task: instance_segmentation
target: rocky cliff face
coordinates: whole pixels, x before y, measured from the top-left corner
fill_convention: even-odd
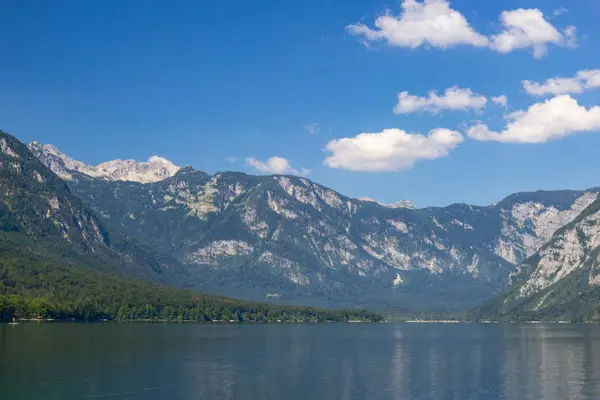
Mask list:
[[[475,310],[474,315],[485,318],[524,319],[568,319],[590,318],[595,314],[600,303],[600,199],[596,199],[577,216],[554,233],[548,242],[543,245],[534,255],[518,265],[510,277],[506,291],[500,296],[491,300]]]
[[[78,197],[72,194],[68,186],[30,153],[24,145],[13,137],[0,131],[0,229],[6,231],[20,232],[30,236],[44,236],[63,239],[67,243],[81,249],[93,250],[110,246],[107,233],[100,222]]]
[[[87,165],[80,161],[74,160],[60,151],[54,145],[43,145],[37,142],[33,142],[28,145],[29,150],[34,154],[47,166],[59,176],[66,180],[72,180],[72,172],[77,172],[85,174],[89,176],[109,180],[114,180],[131,181],[145,183],[156,182],[167,178],[174,175],[180,168],[169,161],[161,157],[155,156],[150,157],[147,162],[138,162],[134,160],[114,160],[102,163],[96,166]]]
[[[91,174],[67,168],[70,188],[92,206],[108,227],[121,230],[158,253],[172,255],[184,265],[189,277],[186,285],[200,289],[261,299],[265,297],[320,304],[405,304],[418,307],[469,306],[501,290],[516,266],[540,249],[558,229],[575,218],[598,197],[598,190],[518,193],[490,206],[481,207],[463,204],[419,209],[406,202],[394,206],[384,205],[368,199],[352,199],[304,178],[289,176],[254,176],[230,172],[211,175],[187,167],[165,179],[145,184],[133,181],[100,179]],[[38,156],[52,169],[58,168],[41,145],[43,154]]]
[[[22,143],[12,136],[0,131],[0,234],[0,240],[8,239],[10,243],[26,243],[33,248],[28,250],[43,254],[50,252],[63,255],[77,265],[93,265],[105,270],[134,276],[147,280],[178,284],[178,278],[185,275],[178,262],[167,254],[158,254],[140,244],[121,230],[107,228],[105,222],[79,197],[73,192],[66,182],[48,168]],[[46,158],[44,159],[55,168],[58,166]],[[67,161],[66,165],[75,166],[79,164]]]
[[[600,302],[600,198],[591,204],[574,219],[556,231],[550,240],[535,254],[517,267],[510,277],[509,285],[505,293],[482,307],[480,312],[483,316],[521,318],[559,318],[567,319],[582,315],[590,316]]]

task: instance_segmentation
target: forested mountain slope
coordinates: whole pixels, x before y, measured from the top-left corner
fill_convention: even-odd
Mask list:
[[[129,178],[131,171],[122,171],[118,179],[86,174],[86,169],[55,148],[35,143],[28,147],[49,166],[65,177],[71,190],[89,204],[105,226],[123,233],[162,256],[171,255],[182,267],[185,287],[251,298],[325,305],[377,305],[385,307],[450,308],[469,307],[501,291],[515,267],[538,250],[551,238],[555,231],[573,219],[598,197],[598,188],[587,191],[551,191],[514,194],[491,206],[455,205],[417,209],[404,203],[391,207],[367,200],[349,198],[305,178],[290,176],[255,176],[234,172],[225,172],[211,175],[186,167],[160,181],[145,183]],[[73,170],[68,169],[74,163],[79,166]]]

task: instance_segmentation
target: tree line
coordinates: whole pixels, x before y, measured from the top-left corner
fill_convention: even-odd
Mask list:
[[[257,322],[345,322],[351,320],[376,322],[382,319],[380,315],[364,310],[333,310],[309,307],[301,307],[252,302],[199,293],[155,284],[143,283],[114,275],[46,259],[42,256],[31,253],[0,251],[0,320],[41,318],[46,319],[107,320],[152,320],[208,322],[213,321]]]

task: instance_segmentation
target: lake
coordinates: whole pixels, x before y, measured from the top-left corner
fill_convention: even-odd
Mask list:
[[[391,399],[572,400],[600,398],[600,325],[382,324],[254,325],[117,324],[28,323],[12,326],[0,325],[0,399],[188,399]]]

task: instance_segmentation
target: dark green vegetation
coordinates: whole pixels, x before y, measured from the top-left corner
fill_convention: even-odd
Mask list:
[[[444,209],[393,209],[344,197],[330,190],[298,177],[252,176],[234,172],[226,172],[211,176],[186,166],[171,178],[151,184],[97,179],[75,172],[69,184],[73,192],[88,202],[107,228],[121,230],[140,243],[155,250],[156,254],[171,254],[189,277],[185,279],[186,288],[261,301],[267,293],[280,293],[281,301],[330,307],[366,306],[387,311],[400,305],[422,309],[458,309],[469,307],[499,291],[513,266],[482,246],[482,241],[493,238],[491,234],[484,238],[449,222],[456,218],[481,226],[489,222],[489,212],[482,208],[471,209],[466,205],[457,205]],[[385,254],[386,243],[391,241],[400,253],[420,252],[423,258],[413,261],[414,270],[401,272],[404,284],[398,287],[392,285],[397,272],[390,254],[380,257],[372,253]],[[197,253],[210,248],[214,242],[241,242],[251,247],[252,252],[223,256],[218,255],[199,257]],[[475,253],[473,243],[479,246],[481,277],[474,277],[460,268],[471,262]],[[460,260],[454,260],[424,236],[437,237],[443,247],[451,248],[456,240]],[[384,221],[402,221],[413,229],[409,237]],[[437,259],[443,273],[432,274],[422,266]],[[291,217],[273,208],[290,209],[296,216]],[[297,189],[285,191],[280,182],[288,182]],[[449,227],[441,229],[433,222],[434,218]],[[378,244],[368,243],[367,236]]]
[[[351,320],[374,322],[382,320],[379,315],[362,310],[348,311],[286,306],[250,302],[197,293],[155,284],[148,284],[74,265],[74,261],[66,261],[51,255],[39,248],[29,239],[7,234],[0,234],[0,319],[7,320],[13,318],[72,318],[84,320],[112,319],[123,320],[165,320],[174,321],[187,320],[203,322],[220,320],[246,322],[323,322],[327,321],[344,322]]]
[[[68,185],[40,162],[22,143],[12,136],[0,131],[0,210],[0,231],[23,235],[33,239],[53,253],[75,255],[81,255],[109,269],[113,268],[120,273],[156,282],[167,282],[179,284],[175,277],[184,279],[185,275],[176,261],[166,254],[157,254],[117,229],[108,230],[97,215],[76,195],[72,193]]]
[[[540,192],[514,194],[496,204],[480,207],[463,204],[421,209],[384,206],[373,202],[349,198],[303,178],[291,176],[254,176],[231,172],[209,175],[187,166],[168,178],[150,184],[92,177],[69,169],[75,162],[51,146],[33,144],[27,147],[10,135],[0,132],[0,231],[4,232],[3,240],[22,251],[19,260],[31,253],[40,256],[32,265],[43,265],[44,255],[53,254],[53,265],[114,278],[119,276],[188,290],[283,304],[294,304],[337,308],[368,307],[406,318],[447,319],[501,292],[512,273],[511,285],[504,295],[473,311],[474,318],[509,319],[591,319],[595,311],[598,251],[595,239],[588,238],[590,220],[581,228],[578,224],[598,208],[598,200],[573,222],[551,236],[558,227],[582,211],[595,197],[597,190]],[[136,313],[147,303],[163,310],[155,298],[129,302],[122,300],[101,312],[114,317],[125,303],[135,307],[134,318],[151,318]],[[577,261],[563,255],[564,231],[577,230],[578,243],[572,243],[584,257]],[[572,274],[560,280],[545,276],[559,265]],[[547,250],[560,262],[548,261]],[[10,261],[11,246],[4,249]],[[541,265],[554,265],[545,271]],[[60,179],[49,167],[67,180]],[[196,308],[186,303],[185,309]]]
[[[152,282],[184,285],[185,272],[180,270],[178,262],[165,254],[158,254],[125,234],[114,229],[107,229],[92,210],[71,191],[67,184],[49,170],[21,143],[10,135],[0,132],[0,315],[4,320],[15,316],[21,318],[136,319],[188,320],[201,321],[224,320],[247,321],[345,321],[352,319],[371,321],[379,320],[380,316],[364,311],[346,312],[253,303],[167,287],[159,284],[144,283],[125,278],[129,276]]]
[[[162,181],[146,184],[98,179],[71,170],[70,188],[90,205],[108,229],[120,230],[159,254],[172,255],[188,276],[185,280],[185,288],[260,300],[268,293],[281,293],[280,301],[333,307],[366,306],[388,311],[401,307],[419,311],[455,311],[467,309],[501,292],[516,264],[527,257],[524,243],[537,235],[532,224],[515,220],[510,211],[515,205],[534,202],[559,210],[568,210],[583,191],[538,192],[515,194],[495,205],[482,207],[459,204],[421,209],[390,208],[374,203],[348,198],[306,179],[292,176],[252,176],[240,173],[226,172],[211,175],[186,167],[173,176]],[[506,254],[514,254],[514,264],[499,255],[499,243],[508,249]],[[225,244],[244,245],[229,253],[217,253]],[[401,274],[402,284],[394,285],[396,274]]]

